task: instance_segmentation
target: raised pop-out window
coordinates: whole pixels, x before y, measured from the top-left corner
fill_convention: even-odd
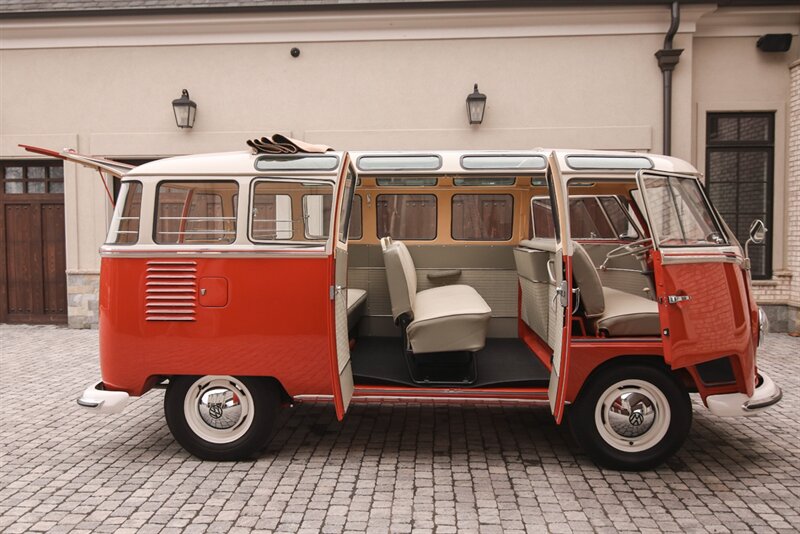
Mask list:
[[[377,234],[379,238],[390,236],[395,239],[418,240],[432,240],[436,238],[437,210],[436,197],[432,195],[414,194],[385,194],[378,196],[376,202]]]
[[[117,205],[117,211],[116,220],[112,222],[112,229],[109,235],[108,242],[114,244],[133,244],[138,243],[140,223],[142,188],[141,182],[126,182],[121,185],[119,196],[123,201],[122,205]]]
[[[160,183],[157,190],[156,223],[154,241],[159,244],[230,244],[236,240],[236,216],[234,210],[234,199],[238,192],[238,183],[231,181],[177,181]]]
[[[250,237],[252,241],[259,242],[284,241],[326,241],[330,233],[332,195],[333,187],[329,184],[258,180],[254,185],[250,213]]]
[[[509,195],[467,194],[453,195],[452,204],[452,238],[457,240],[494,241],[506,241],[512,238],[513,216],[513,197]]]
[[[307,222],[305,235],[307,239],[327,239],[329,231],[330,218],[331,194],[325,195],[307,195],[303,196],[304,216]],[[350,239],[359,239],[363,238],[362,223],[361,195],[354,195],[350,218],[349,235]]]

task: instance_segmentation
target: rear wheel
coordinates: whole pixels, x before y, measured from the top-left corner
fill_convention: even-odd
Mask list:
[[[687,437],[691,425],[692,413],[691,403],[687,391],[669,371],[646,365],[632,365],[607,368],[595,376],[570,409],[569,422],[574,437],[585,449],[595,462],[605,467],[622,470],[638,470],[649,469],[662,463],[679,449]]]
[[[250,458],[265,445],[272,429],[280,398],[277,388],[274,383],[263,379],[213,375],[215,376],[189,377],[185,376],[172,378],[165,397],[165,414],[168,426],[176,440],[190,453],[202,459],[221,461],[230,461]]]

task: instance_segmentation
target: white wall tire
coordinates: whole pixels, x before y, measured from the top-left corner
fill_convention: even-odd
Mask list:
[[[691,403],[685,389],[668,369],[647,365],[619,365],[602,369],[591,377],[579,397],[569,410],[569,421],[573,435],[595,462],[605,467],[622,470],[636,470],[649,469],[662,463],[679,449],[688,434],[691,424]]]
[[[275,382],[264,379],[215,375],[198,377],[172,377],[165,399],[165,414],[168,425],[175,438],[187,451],[202,459],[229,461],[249,458],[264,446],[271,432],[280,399]]]

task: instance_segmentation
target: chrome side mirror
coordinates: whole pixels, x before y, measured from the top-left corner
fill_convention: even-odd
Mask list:
[[[755,219],[751,225],[749,231],[749,241],[755,244],[761,244],[765,241],[768,230],[763,221],[759,219]]]
[[[751,266],[749,256],[749,245],[752,243],[757,244],[761,244],[765,242],[768,230],[764,222],[759,219],[755,219],[751,225],[749,231],[749,237],[744,246],[745,262],[745,269],[750,270]]]

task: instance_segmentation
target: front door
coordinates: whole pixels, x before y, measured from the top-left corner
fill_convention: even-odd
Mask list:
[[[67,322],[67,297],[66,278],[63,163],[23,160],[0,162],[0,276],[0,322],[58,324]]]
[[[746,288],[746,279],[741,251],[711,208],[699,180],[695,177],[641,170],[637,177],[653,239],[655,276],[665,360],[674,370],[723,357],[734,357],[740,360],[742,370],[750,375],[743,377],[750,394],[754,384],[753,367],[754,351]]]
[[[569,365],[569,349],[571,337],[571,316],[569,312],[572,306],[572,277],[569,222],[568,215],[568,193],[559,170],[555,153],[549,157],[549,167],[547,175],[547,182],[554,220],[555,238],[556,242],[554,254],[548,263],[548,273],[551,283],[550,315],[548,330],[548,343],[553,349],[553,358],[549,383],[548,394],[551,410],[557,422],[560,423],[564,413],[566,388]]]
[[[343,419],[353,394],[354,384],[350,358],[350,353],[347,310],[348,239],[351,210],[355,186],[356,175],[347,161],[343,167],[345,175],[343,182],[340,186],[337,205],[335,231],[333,237],[334,244],[333,273],[333,283],[331,287],[331,293],[334,309],[334,323],[333,328],[335,339],[335,371],[333,383],[334,398],[337,416],[339,420]]]

